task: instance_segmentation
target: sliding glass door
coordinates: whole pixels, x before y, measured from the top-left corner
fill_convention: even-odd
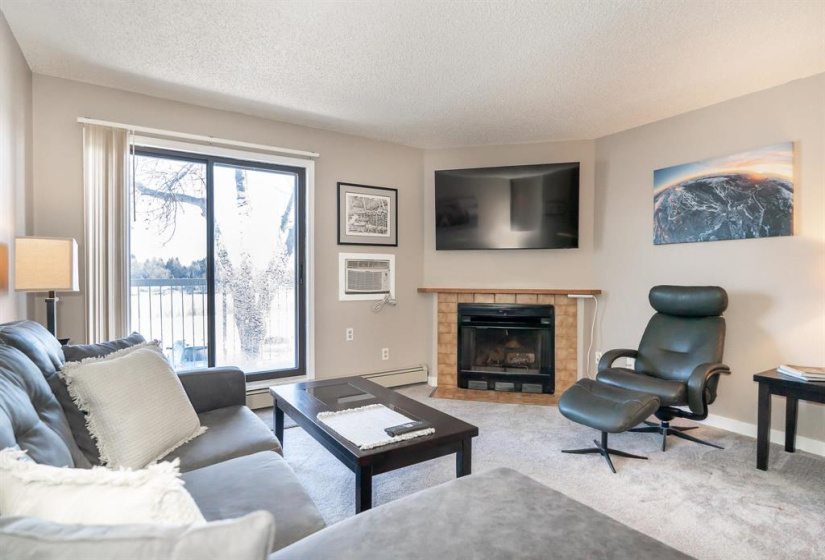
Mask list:
[[[138,149],[134,157],[135,179],[131,236],[131,320],[133,329],[162,341],[165,352],[177,368],[232,365],[241,368],[250,380],[303,374],[305,370],[304,287],[303,271],[305,174],[304,169],[150,149]]]
[[[293,173],[219,163],[214,169],[214,227],[216,338],[216,365],[236,365],[248,372],[292,370],[298,367],[299,342],[297,334],[297,310],[300,271],[295,267],[298,244],[296,222],[296,201],[299,196],[299,176]]]

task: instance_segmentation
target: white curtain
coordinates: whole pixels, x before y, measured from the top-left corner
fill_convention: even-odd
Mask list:
[[[129,220],[130,150],[131,134],[125,130],[86,124],[83,130],[84,154],[85,283],[86,335],[87,343],[96,343],[121,337],[127,334],[129,323],[129,255],[128,250]]]

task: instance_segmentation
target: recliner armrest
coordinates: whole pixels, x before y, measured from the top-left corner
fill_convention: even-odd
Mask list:
[[[635,359],[638,354],[637,350],[627,349],[614,349],[604,353],[599,361],[597,370],[602,371],[611,368],[614,361],[622,357],[626,357]]]
[[[217,367],[177,372],[178,376],[189,399],[197,413],[200,413],[230,406],[246,405],[246,379],[244,373],[236,367]]]
[[[704,394],[709,381],[715,376],[723,374],[727,375],[731,373],[730,369],[727,365],[720,363],[704,363],[695,367],[687,381],[688,395],[688,406],[693,413],[700,415],[706,415],[706,403],[704,398]]]

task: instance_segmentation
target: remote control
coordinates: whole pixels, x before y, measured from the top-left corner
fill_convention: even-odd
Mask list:
[[[386,427],[385,432],[392,437],[394,437],[408,433],[424,429],[429,427],[429,423],[425,421],[415,421],[387,428]]]

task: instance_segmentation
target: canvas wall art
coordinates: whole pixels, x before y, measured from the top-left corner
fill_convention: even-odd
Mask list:
[[[664,168],[654,171],[654,242],[657,245],[793,235],[794,190],[793,171],[793,142],[786,142],[737,154]]]

